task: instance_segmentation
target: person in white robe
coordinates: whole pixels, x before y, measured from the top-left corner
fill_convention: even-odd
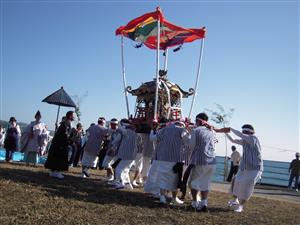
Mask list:
[[[21,140],[24,138],[28,138],[25,140],[25,144],[21,150],[22,151],[24,152],[24,160],[27,166],[31,164],[35,165],[37,164],[38,156],[39,153],[42,145],[41,140],[41,136],[43,133],[45,129],[45,124],[41,122],[41,118],[42,118],[40,111],[37,111],[35,115],[35,121],[32,121],[26,128],[22,135]]]

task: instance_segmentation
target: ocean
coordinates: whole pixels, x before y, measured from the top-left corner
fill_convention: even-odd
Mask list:
[[[287,162],[274,161],[264,160],[264,170],[262,176],[262,178],[259,183],[264,184],[283,186],[287,186],[288,185],[289,173],[288,174],[289,163]],[[218,182],[223,182],[224,180],[224,157],[217,156],[217,168],[214,175],[213,180],[213,181]],[[24,154],[19,152],[15,152],[13,156],[13,160],[16,161],[22,161],[24,157]],[[5,159],[5,150],[0,148],[0,161],[4,161]],[[45,157],[39,157],[38,159],[38,163],[40,164],[44,164],[46,159]],[[228,161],[228,172],[229,174],[230,165],[230,161]]]

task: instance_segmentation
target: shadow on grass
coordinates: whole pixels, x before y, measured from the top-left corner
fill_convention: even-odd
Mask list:
[[[103,181],[99,179],[83,179],[80,177],[69,175],[65,175],[65,179],[61,180],[49,177],[47,171],[33,171],[24,166],[24,170],[20,164],[18,168],[0,168],[0,179],[6,180],[10,180],[17,183],[21,183],[37,187],[46,192],[46,195],[56,197],[61,197],[66,199],[70,199],[101,204],[112,204],[153,208],[162,208],[171,207],[162,205],[156,200],[150,197],[144,193],[124,190],[116,190],[110,187]],[[180,210],[186,210],[191,211],[188,207],[180,207]],[[222,211],[225,209],[213,209],[211,211]]]

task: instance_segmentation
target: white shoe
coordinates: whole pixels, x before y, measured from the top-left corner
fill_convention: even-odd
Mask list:
[[[241,205],[236,205],[235,209],[234,207],[234,212],[241,213],[243,210],[243,206]]]
[[[56,175],[57,178],[62,179],[64,178],[64,176],[61,172],[57,172]]]
[[[300,191],[297,189],[299,188],[295,189],[296,192]]]
[[[133,189],[133,185],[132,187],[131,183],[126,183],[125,185],[124,183],[124,188],[127,189],[132,190]]]
[[[138,184],[142,185],[143,183],[143,178],[140,177],[138,180]]]
[[[88,169],[83,169],[82,172],[83,175],[84,173],[85,177],[89,177],[90,176],[88,172]],[[83,177],[83,176],[82,175],[82,177]]]
[[[135,187],[139,187],[139,185],[136,181],[135,179],[132,183],[132,186]]]
[[[160,195],[160,203],[165,204],[167,203],[166,197],[164,195]]]
[[[176,198],[172,198],[172,202],[171,200],[170,205],[178,206],[183,204],[185,202],[181,201],[177,196]]]
[[[237,199],[233,199],[233,200],[228,201],[227,205],[229,206],[227,207],[233,207],[237,205],[239,205],[239,201]]]
[[[114,176],[112,175],[107,177],[107,182],[110,182],[114,180]]]
[[[83,172],[81,175],[82,178],[87,178],[87,177]]]

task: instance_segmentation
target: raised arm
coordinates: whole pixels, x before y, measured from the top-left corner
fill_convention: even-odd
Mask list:
[[[232,132],[237,136],[241,138],[243,139],[241,140],[244,140],[249,143],[251,143],[251,139],[252,140],[250,136],[242,133],[242,132],[239,131],[234,129],[235,128],[230,128],[231,133]]]
[[[241,145],[243,144],[243,139],[233,139],[227,132],[226,135],[231,142],[234,143]]]

